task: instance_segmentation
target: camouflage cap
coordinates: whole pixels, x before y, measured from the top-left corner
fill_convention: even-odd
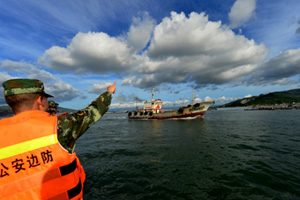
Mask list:
[[[44,87],[43,82],[39,81],[41,80],[31,79],[11,79],[2,83],[2,85],[4,89],[4,95],[5,97],[13,95],[22,94],[40,94],[47,97],[54,97],[44,92]]]
[[[56,108],[60,105],[59,104],[54,102],[55,101],[50,100],[52,101],[48,101],[49,108]]]

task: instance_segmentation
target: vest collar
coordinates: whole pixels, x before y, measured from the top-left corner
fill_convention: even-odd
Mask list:
[[[49,115],[49,113],[47,112],[37,110],[34,110],[30,111],[26,111],[19,113],[16,115],[15,114],[15,118],[21,119],[24,118],[33,118],[48,117]]]

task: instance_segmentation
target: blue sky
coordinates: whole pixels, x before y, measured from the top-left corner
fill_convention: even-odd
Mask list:
[[[35,78],[43,81],[47,92],[55,96],[54,100],[64,107],[78,109],[85,107],[100,94],[104,92],[109,84],[117,80],[117,90],[112,102],[112,108],[134,106],[136,101],[140,103],[151,98],[151,89],[155,88],[155,98],[160,98],[168,105],[182,105],[191,103],[192,85],[195,90],[196,101],[206,101],[215,100],[217,105],[241,98],[277,91],[300,88],[300,0],[279,0],[275,1],[263,0],[161,0],[108,0],[38,0],[10,1],[0,0],[0,82],[13,78]],[[0,96],[0,104],[5,104],[4,98]]]

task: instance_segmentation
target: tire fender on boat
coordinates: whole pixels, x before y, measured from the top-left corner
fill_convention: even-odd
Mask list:
[[[128,117],[131,117],[132,116],[132,112],[128,112]]]

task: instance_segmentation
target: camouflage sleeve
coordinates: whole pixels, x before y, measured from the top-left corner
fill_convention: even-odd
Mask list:
[[[69,114],[69,113],[59,116],[58,117],[57,127],[58,139],[61,145],[71,153],[75,152],[74,151],[75,145],[76,140],[90,127],[96,122],[106,113],[110,106],[112,97],[111,96],[111,92],[105,92],[96,99],[88,106],[84,109],[80,110],[75,113]]]

